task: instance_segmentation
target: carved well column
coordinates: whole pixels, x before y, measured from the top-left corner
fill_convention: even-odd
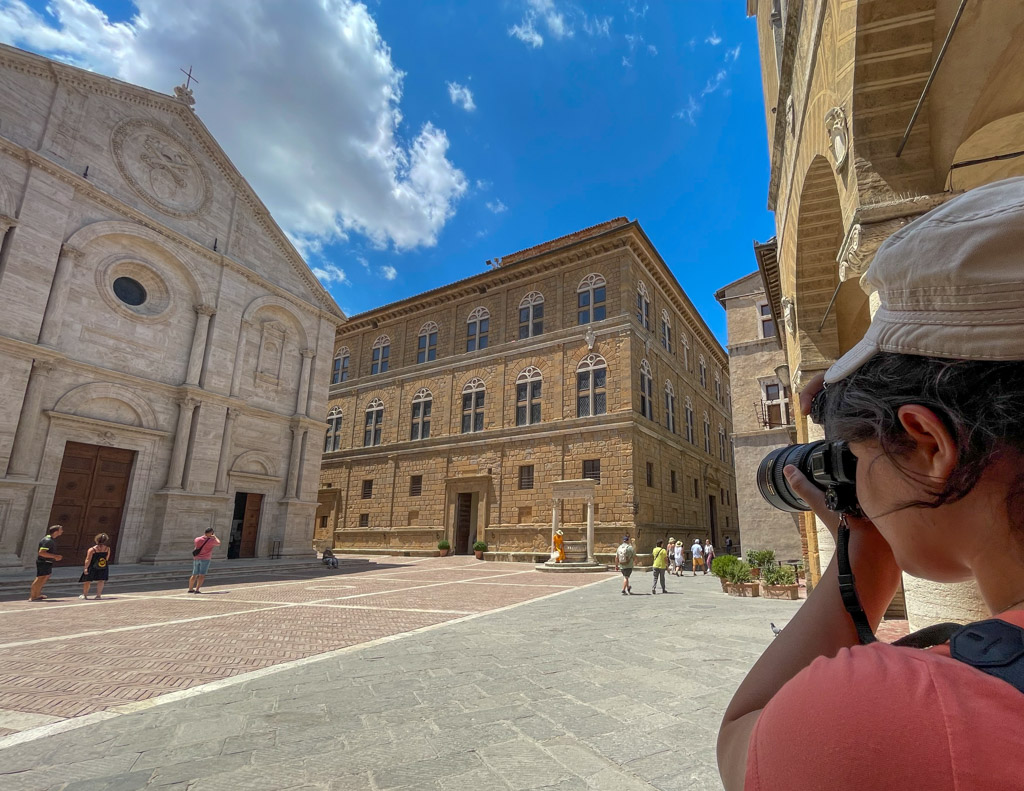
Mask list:
[[[185,458],[194,411],[200,402],[196,399],[189,397],[178,400],[179,408],[179,418],[175,436],[174,444],[168,470],[167,489],[182,489]]]
[[[302,365],[297,400],[295,410],[295,414],[306,415],[307,413],[306,403],[309,390],[309,380],[312,360],[316,353],[309,349],[304,349],[300,351],[302,358]]]
[[[301,461],[302,444],[308,429],[297,426],[292,428],[292,443],[286,493],[286,498],[291,498],[298,499],[298,482],[299,468]]]
[[[249,332],[253,326],[253,322],[243,319],[240,324],[240,327],[234,362],[230,392],[231,396],[236,396],[239,392],[245,348]]]
[[[8,475],[35,477],[38,448],[34,442],[41,415],[42,399],[49,375],[54,370],[54,365],[46,361],[34,360],[30,374],[8,465]]]
[[[595,541],[594,530],[594,510],[595,506],[594,501],[591,497],[587,502],[587,560],[592,563],[595,562],[594,553],[594,545]]]
[[[43,345],[54,347],[58,338],[62,324],[63,315],[69,292],[71,275],[75,266],[82,260],[83,252],[66,244],[61,248],[46,307],[43,318],[38,342]]]
[[[199,383],[206,347],[210,320],[216,311],[213,307],[206,305],[198,305],[193,308],[197,314],[197,319],[186,379],[186,384],[195,385]]]
[[[234,422],[241,411],[235,408],[227,408],[226,413],[219,458],[215,487],[215,493],[225,493],[227,489],[227,468]]]

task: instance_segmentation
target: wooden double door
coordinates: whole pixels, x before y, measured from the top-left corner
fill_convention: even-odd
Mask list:
[[[97,534],[107,533],[116,558],[118,537],[120,530],[136,451],[68,441],[66,445],[49,518],[48,525],[57,524],[63,525],[64,533],[57,541],[57,553],[63,555],[62,566],[82,563]]]

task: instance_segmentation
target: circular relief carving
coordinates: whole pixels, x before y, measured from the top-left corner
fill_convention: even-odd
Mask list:
[[[142,199],[155,208],[169,215],[184,218],[195,217],[204,209],[210,198],[211,184],[209,177],[185,142],[166,126],[154,120],[144,119],[133,119],[122,122],[113,130],[111,147],[116,165],[122,176]]]
[[[160,321],[171,305],[171,290],[164,278],[156,268],[143,261],[114,257],[96,268],[96,286],[105,302],[119,314],[137,320]]]

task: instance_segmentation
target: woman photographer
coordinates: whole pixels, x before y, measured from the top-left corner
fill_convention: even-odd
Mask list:
[[[856,458],[856,493],[864,518],[848,517],[849,556],[861,605],[873,630],[899,586],[901,572],[945,584],[973,580],[993,617],[1024,628],[1024,177],[982,186],[956,198],[902,228],[881,246],[865,277],[882,302],[864,339],[803,391],[801,405],[805,414],[824,381],[821,415],[827,439],[846,441]],[[726,790],[818,789],[1019,789],[1024,787],[1024,691],[951,656],[946,644],[925,650],[878,643],[862,644],[840,596],[835,558],[804,605],[750,671],[728,706],[718,738],[719,765]],[[784,470],[788,482],[835,535],[841,518],[826,508],[822,491],[791,466]]]

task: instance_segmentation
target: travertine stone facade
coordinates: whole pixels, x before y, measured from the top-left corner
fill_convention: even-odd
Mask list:
[[[733,415],[738,510],[743,550],[773,549],[781,561],[804,558],[806,551],[797,516],[777,510],[767,503],[758,491],[755,478],[760,464],[769,451],[795,443],[794,410],[788,387],[777,376],[776,369],[787,362],[777,328],[771,315],[760,272],[755,272],[723,287],[715,295],[726,311]]]
[[[620,218],[494,261],[491,271],[352,318],[339,329],[328,410],[336,410],[325,444],[316,537],[340,549],[433,552],[442,537],[463,553],[479,538],[498,556],[530,561],[545,556],[550,543],[553,481],[583,478],[599,463],[600,481],[595,499],[597,555],[607,557],[625,531],[637,537],[641,553],[668,535],[738,537],[731,454],[728,359],[638,224]],[[558,519],[568,538],[583,538],[586,520],[584,501],[561,503]],[[417,400],[430,397],[429,436],[413,426]],[[651,417],[641,396],[641,375],[650,372]],[[666,384],[675,396],[674,427],[666,414]],[[687,439],[685,409],[688,401],[694,415],[692,440]],[[480,349],[480,317],[487,311],[487,346]],[[592,405],[599,396],[606,406],[600,410],[578,408],[581,395]],[[637,316],[640,295],[645,295],[647,328]],[[594,381],[594,368],[607,375],[596,392],[587,385]],[[372,373],[386,349],[388,371]],[[595,318],[593,299],[603,296],[603,315]],[[481,415],[474,414],[476,392],[484,392]],[[709,426],[709,451],[704,451],[704,414]],[[376,444],[376,409],[383,410]],[[671,332],[662,344],[663,318]],[[523,475],[532,480],[532,488],[521,488]],[[537,381],[541,384],[535,401],[529,401]]]
[[[323,415],[336,327],[344,317],[187,103],[7,47],[0,49],[0,475],[0,565],[32,565],[37,541],[51,521],[66,521],[69,527],[60,547],[67,561],[82,553],[98,531],[114,535],[114,561],[178,561],[189,556],[192,537],[213,526],[229,544],[238,492],[263,495],[244,554],[267,555],[277,541],[283,554],[309,552],[315,507]]]
[[[961,4],[958,0],[748,0],[747,13],[757,18],[771,165],[768,205],[776,214],[778,257],[761,269],[776,320],[787,328],[786,347],[795,390],[856,343],[865,331],[876,302],[857,286],[880,243],[902,225],[959,192],[1009,176],[1024,175],[1024,158],[1001,156],[1024,150],[1024,94],[1018,88],[1024,68],[1024,50],[1018,43],[1024,31],[1024,3],[967,3],[951,38],[950,33]],[[913,629],[944,618],[929,584],[907,578],[907,606]],[[832,553],[829,533],[808,517],[803,524],[811,560],[811,582]],[[983,618],[986,610],[971,588],[961,589],[962,609]],[[820,436],[816,427],[799,416],[795,422],[800,442]],[[923,96],[920,112],[908,135],[911,117]],[[949,37],[949,44],[937,68],[938,52]]]

